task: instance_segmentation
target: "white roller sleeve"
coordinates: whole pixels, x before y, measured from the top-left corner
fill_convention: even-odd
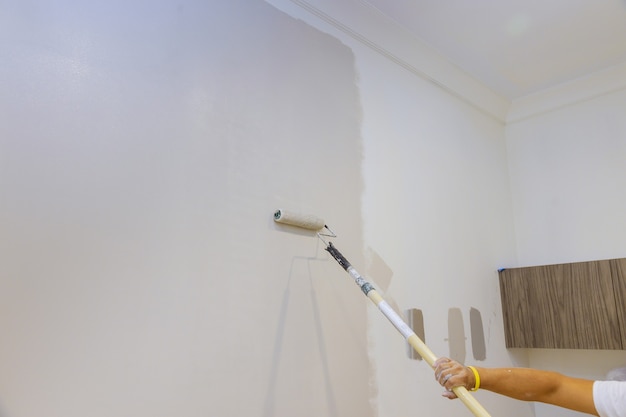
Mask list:
[[[280,209],[274,213],[274,221],[280,223],[286,224],[311,230],[319,230],[325,227],[325,223],[324,220],[313,215],[305,215],[292,212]]]

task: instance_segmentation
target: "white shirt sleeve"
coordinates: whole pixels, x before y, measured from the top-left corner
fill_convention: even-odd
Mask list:
[[[593,387],[593,395],[595,407],[600,417],[626,417],[626,381],[595,381]]]

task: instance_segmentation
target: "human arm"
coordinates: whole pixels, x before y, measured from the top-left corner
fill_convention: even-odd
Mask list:
[[[593,396],[593,381],[584,379],[569,377],[555,372],[526,368],[490,368],[476,367],[480,380],[480,388],[518,400],[542,402],[598,416],[594,405]],[[463,386],[469,390],[473,390],[476,384],[475,376],[472,370],[457,362],[446,358],[440,358],[434,363],[435,376],[439,383],[446,388],[443,396],[452,399],[457,397],[451,390],[454,386]]]

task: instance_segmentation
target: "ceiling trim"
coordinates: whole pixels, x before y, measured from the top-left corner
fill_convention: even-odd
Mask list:
[[[510,111],[506,119],[507,124],[516,123],[572,105],[626,89],[626,63],[624,63],[589,75],[573,81],[565,83],[549,89],[517,99],[512,102]]]

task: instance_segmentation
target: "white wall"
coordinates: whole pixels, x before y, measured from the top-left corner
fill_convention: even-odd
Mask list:
[[[539,265],[626,257],[626,223],[623,218],[626,211],[626,128],[626,90],[622,88],[605,89],[601,94],[595,94],[597,86],[586,79],[530,98],[541,111],[507,125],[507,146],[515,220],[515,231],[518,262],[515,266]],[[622,351],[529,350],[529,365],[537,368],[550,369],[576,376],[602,379],[610,369],[626,365],[626,353]],[[537,416],[571,416],[580,414],[537,404]],[[577,97],[576,101],[554,107],[550,106],[564,97]],[[587,99],[581,99],[586,93]]]
[[[515,213],[516,237],[520,265],[556,263],[622,257],[626,254],[626,223],[621,219],[626,209],[626,196],[622,191],[626,186],[626,118],[626,89],[617,91],[507,125],[507,144]]]
[[[2,244],[0,264],[0,416],[304,416],[373,415],[368,402],[368,366],[365,305],[341,269],[331,262],[316,237],[273,224],[272,213],[279,207],[322,215],[339,228],[355,262],[362,263],[360,107],[353,52],[338,40],[288,16],[263,1],[130,2],[14,1],[1,5],[0,94],[0,232]]]
[[[0,232],[3,237],[0,264],[0,417],[112,415],[152,416],[377,416],[470,414],[460,403],[444,400],[427,364],[407,359],[404,342],[309,233],[275,225],[270,214],[279,207],[321,215],[339,235],[336,244],[353,264],[368,274],[397,309],[419,308],[424,312],[426,341],[436,355],[462,355],[466,361],[495,366],[525,363],[525,353],[505,351],[496,268],[516,262],[503,118],[509,105],[359,1],[262,1],[108,2],[102,6],[33,0],[5,3],[0,14],[0,84]],[[531,416],[533,407],[480,391],[476,396],[493,415]],[[487,358],[473,358],[469,310],[481,312]]]

